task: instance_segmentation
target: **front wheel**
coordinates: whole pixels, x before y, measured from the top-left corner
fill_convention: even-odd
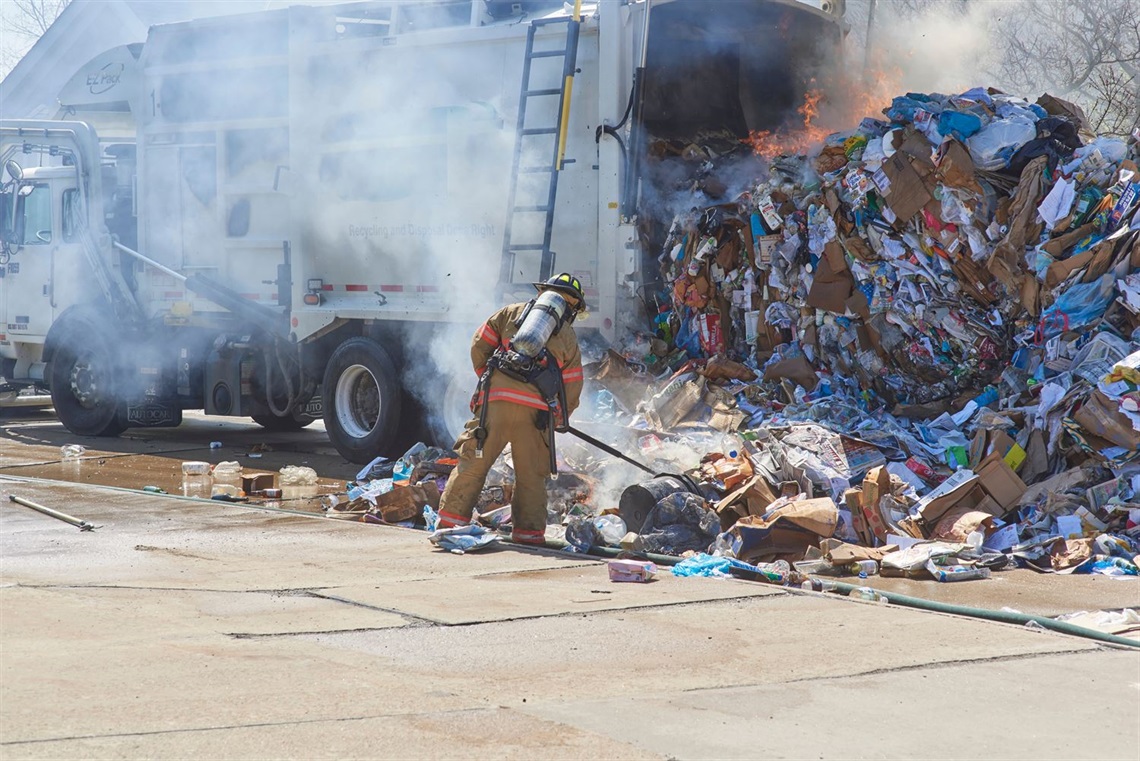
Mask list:
[[[329,438],[340,454],[351,462],[363,464],[369,462],[393,443],[400,417],[401,397],[395,369],[389,354],[381,345],[368,338],[352,338],[341,344],[330,357],[323,380],[324,420]]]
[[[89,331],[80,339],[77,331],[66,336],[56,351],[51,363],[50,376],[51,399],[57,415],[65,427],[74,434],[86,436],[117,436],[125,429],[118,414],[118,363],[116,355],[109,342],[99,334]]]

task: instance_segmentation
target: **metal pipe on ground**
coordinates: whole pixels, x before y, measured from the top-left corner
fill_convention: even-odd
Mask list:
[[[82,531],[91,531],[97,528],[95,525],[58,511],[27,499],[13,495],[9,495],[10,501],[32,509],[45,515],[70,524],[78,528]]]

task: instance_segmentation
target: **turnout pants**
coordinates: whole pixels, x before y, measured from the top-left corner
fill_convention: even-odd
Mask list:
[[[516,477],[512,502],[513,540],[523,543],[543,544],[547,514],[546,479],[549,475],[549,448],[546,431],[536,428],[535,421],[539,411],[530,407],[508,402],[494,401],[489,403],[486,425],[487,433],[482,458],[477,458],[474,430],[478,425],[478,411],[454,446],[459,455],[459,463],[450,476],[440,500],[440,528],[465,525],[469,523],[490,469],[509,442],[511,448]]]

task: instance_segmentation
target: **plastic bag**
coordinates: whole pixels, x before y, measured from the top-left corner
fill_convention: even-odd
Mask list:
[[[467,552],[479,550],[500,541],[500,537],[478,525],[469,525],[438,530],[432,533],[429,540],[433,545],[456,554],[463,554]]]
[[[602,545],[603,541],[592,518],[585,516],[571,516],[566,524],[565,539],[568,544],[567,549],[572,552],[588,553],[592,547]]]
[[[1036,126],[1034,121],[1024,117],[1015,117],[1007,119],[999,119],[984,127],[966,141],[976,168],[991,171],[1001,169],[1007,166],[1011,157],[1022,145],[1036,138]]]
[[[316,485],[318,481],[317,473],[311,468],[304,466],[285,466],[280,471],[280,483],[284,486],[307,486]],[[217,468],[215,468],[215,475],[217,475]]]
[[[1038,340],[1046,340],[1068,330],[1078,329],[1099,319],[1105,312],[1115,295],[1115,280],[1112,274],[1106,274],[1094,282],[1073,285],[1057,298],[1052,308],[1043,314],[1038,330]]]
[[[731,563],[728,558],[714,556],[702,553],[692,557],[686,558],[672,568],[673,575],[681,577],[717,577],[722,578],[730,576],[729,570]]]

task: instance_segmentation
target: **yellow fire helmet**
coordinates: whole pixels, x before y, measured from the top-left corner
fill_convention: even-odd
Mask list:
[[[568,273],[560,273],[543,282],[533,283],[538,291],[551,290],[556,290],[574,297],[578,302],[575,318],[584,317],[587,311],[587,307],[583,290],[579,279]]]

